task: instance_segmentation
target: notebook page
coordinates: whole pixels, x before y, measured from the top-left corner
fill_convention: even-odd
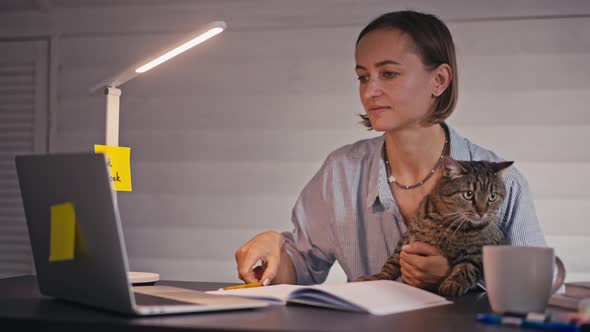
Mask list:
[[[281,284],[279,285],[275,285],[228,290],[208,291],[206,292],[210,294],[238,296],[244,297],[278,303],[285,304],[290,293],[295,290],[304,287],[300,286],[287,284]]]
[[[356,282],[349,283],[316,285],[311,287],[322,290],[364,308],[372,314],[379,315],[384,315],[425,308],[440,305],[453,303],[444,298],[433,293],[398,282],[387,280],[380,280],[378,281]]]

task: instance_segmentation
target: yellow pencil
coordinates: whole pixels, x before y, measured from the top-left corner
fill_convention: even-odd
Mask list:
[[[260,287],[264,285],[260,282],[256,282],[254,283],[249,283],[240,285],[230,286],[224,287],[220,289],[222,290],[228,290],[245,288],[258,287]]]

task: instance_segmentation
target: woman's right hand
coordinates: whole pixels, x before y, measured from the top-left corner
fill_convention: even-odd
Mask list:
[[[245,282],[249,283],[261,281],[265,285],[269,285],[277,275],[280,264],[281,252],[283,245],[285,241],[283,237],[280,233],[273,231],[266,231],[255,236],[243,245],[236,251],[235,256],[239,278]],[[254,264],[258,263],[258,259],[262,261],[262,267],[253,268]]]

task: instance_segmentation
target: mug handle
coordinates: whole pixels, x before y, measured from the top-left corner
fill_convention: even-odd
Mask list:
[[[557,256],[555,256],[555,261],[557,268],[557,274],[555,282],[554,282],[552,287],[551,294],[555,294],[559,288],[563,285],[565,278],[566,273],[564,265],[560,258]]]

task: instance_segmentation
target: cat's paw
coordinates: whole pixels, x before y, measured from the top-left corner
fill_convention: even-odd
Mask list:
[[[440,285],[439,290],[439,294],[445,297],[457,297],[462,295],[466,293],[468,289],[468,288],[453,280],[446,280]]]

